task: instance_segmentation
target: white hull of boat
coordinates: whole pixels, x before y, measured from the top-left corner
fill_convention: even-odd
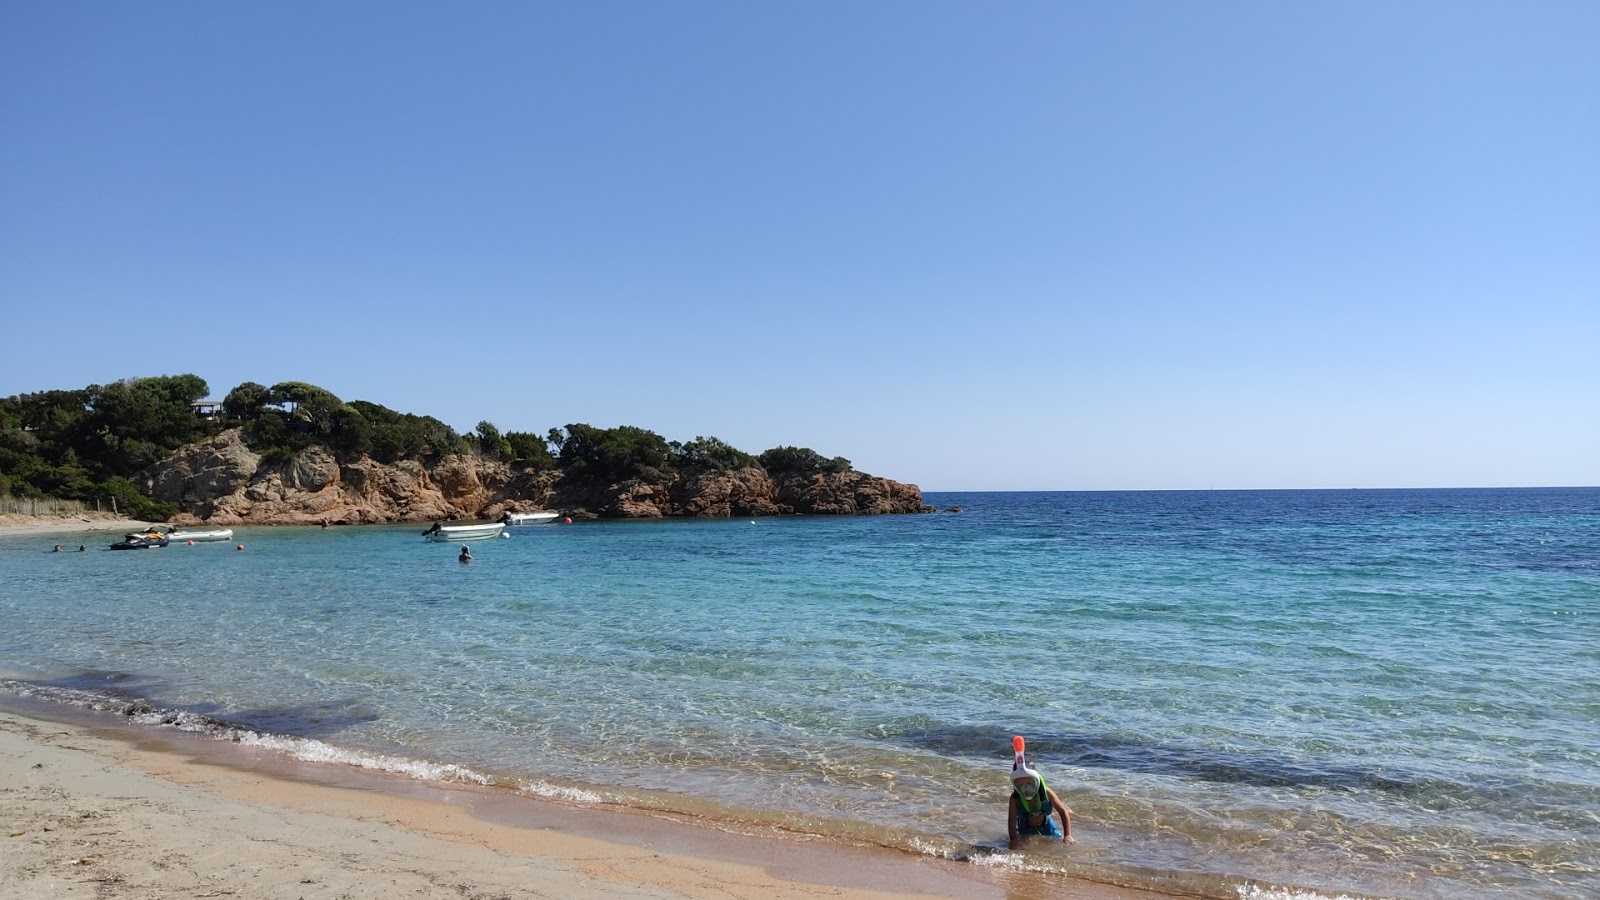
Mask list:
[[[428,532],[423,536],[428,540],[447,543],[497,538],[505,527],[503,523],[492,524],[453,526],[442,526],[438,530]]]
[[[166,533],[166,537],[172,542],[206,542],[227,541],[233,539],[234,533],[232,529],[213,529],[209,530],[179,530]]]
[[[529,513],[512,513],[508,515],[506,524],[513,526],[521,526],[543,524],[553,521],[559,517],[559,512],[531,512]]]

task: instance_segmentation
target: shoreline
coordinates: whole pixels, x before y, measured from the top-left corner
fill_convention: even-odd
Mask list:
[[[98,713],[9,696],[0,699],[0,776],[11,788],[1,793],[0,897],[64,897],[77,895],[85,885],[116,886],[119,896],[160,897],[196,891],[242,897],[540,896],[717,897],[834,897],[850,900],[929,896],[1023,900],[1154,900],[1175,895],[1048,875],[927,858],[782,832],[738,833],[688,817],[614,808],[582,808],[491,788],[427,783],[335,765],[301,762],[274,751],[126,722]]]
[[[56,516],[35,516],[24,514],[0,514],[0,537],[26,536],[30,535],[123,533],[139,530],[150,524],[148,520],[130,519],[107,513],[84,513]]]

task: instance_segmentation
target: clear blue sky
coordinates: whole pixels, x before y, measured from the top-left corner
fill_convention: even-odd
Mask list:
[[[194,371],[219,398],[238,382],[300,380],[470,430],[481,419],[536,433],[571,422],[642,425],[675,440],[714,434],[750,452],[796,443],[931,490],[1600,485],[1600,2],[662,3],[208,3],[10,2],[0,12],[0,395]]]

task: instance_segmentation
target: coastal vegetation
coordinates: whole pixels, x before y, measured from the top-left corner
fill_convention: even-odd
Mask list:
[[[399,412],[369,400],[345,401],[321,386],[291,380],[269,386],[247,381],[227,392],[220,404],[201,402],[210,392],[205,380],[191,373],[131,379],[74,390],[54,390],[0,398],[0,496],[49,497],[90,501],[114,498],[120,512],[138,518],[167,519],[179,511],[176,504],[160,502],[139,490],[140,475],[181,448],[234,428],[265,465],[289,465],[311,447],[321,447],[341,464],[366,458],[387,464],[410,460],[427,463],[455,454],[506,463],[523,472],[553,472],[575,484],[601,486],[633,481],[653,482],[760,468],[774,476],[811,476],[852,472],[850,461],[801,447],[777,446],[755,456],[710,435],[679,442],[637,426],[600,427],[574,422],[544,433],[502,432],[489,420],[464,435],[435,417]]]

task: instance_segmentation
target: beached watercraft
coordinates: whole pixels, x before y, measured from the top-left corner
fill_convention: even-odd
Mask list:
[[[203,542],[227,541],[233,539],[234,533],[232,529],[199,529],[195,530],[178,530],[167,532],[165,536],[170,541],[184,542],[188,541]]]
[[[422,533],[426,539],[438,542],[455,542],[496,538],[504,531],[505,524],[501,522],[496,523],[452,526],[446,526],[436,523],[428,530]]]
[[[110,549],[117,550],[146,549],[164,547],[168,546],[169,540],[165,535],[158,532],[152,531],[148,532],[127,534],[124,540],[110,545]]]
[[[559,512],[538,511],[534,512],[516,513],[508,512],[501,517],[500,521],[507,526],[521,526],[543,524],[553,521],[559,517]]]

